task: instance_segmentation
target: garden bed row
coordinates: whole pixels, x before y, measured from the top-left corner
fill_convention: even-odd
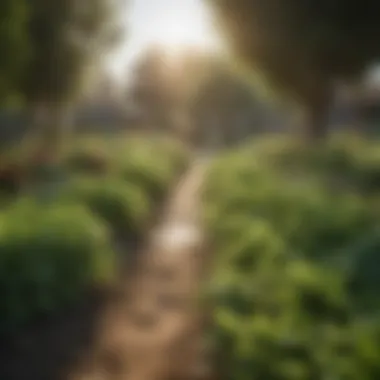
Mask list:
[[[143,138],[133,138],[118,142],[116,146],[101,140],[88,141],[75,148],[52,166],[39,166],[34,174],[34,181],[20,190],[16,195],[4,194],[4,200],[0,214],[0,292],[2,296],[0,304],[0,333],[12,335],[48,316],[58,315],[71,306],[82,302],[91,289],[104,289],[113,286],[128,256],[150,227],[154,216],[167,193],[186,166],[188,159],[184,149],[175,142],[164,139],[153,141]]]
[[[280,139],[253,142],[216,160],[209,173],[204,196],[206,227],[215,252],[211,278],[206,291],[207,304],[212,306],[212,326],[209,331],[210,343],[214,348],[219,379],[240,380],[265,380],[360,379],[372,380],[380,378],[380,326],[379,322],[380,256],[380,142],[341,138],[315,148]]]

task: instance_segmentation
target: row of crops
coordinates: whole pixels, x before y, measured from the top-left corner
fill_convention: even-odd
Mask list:
[[[214,264],[207,290],[207,298],[212,307],[213,324],[208,333],[216,354],[215,363],[220,379],[239,380],[371,380],[380,378],[380,142],[339,137],[334,138],[322,147],[305,146],[293,141],[273,138],[248,144],[215,160],[208,175],[204,196],[206,226],[215,251]]]
[[[152,141],[142,138],[130,138],[116,141],[85,139],[72,148],[54,167],[41,165],[34,168],[34,180],[15,195],[4,194],[0,216],[0,333],[17,331],[44,316],[58,313],[81,299],[88,290],[112,284],[115,279],[119,255],[128,252],[116,252],[114,238],[134,238],[144,233],[155,209],[160,201],[187,164],[187,156],[184,149],[175,142],[164,139]],[[13,172],[19,170],[19,166],[11,166],[11,170],[1,170],[1,185],[21,174]]]

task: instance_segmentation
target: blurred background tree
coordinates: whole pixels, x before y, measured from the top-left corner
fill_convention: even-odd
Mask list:
[[[128,87],[128,93],[134,104],[144,116],[144,124],[149,129],[170,130],[172,127],[171,122],[171,118],[176,102],[178,87],[176,89],[172,76],[173,73],[170,60],[165,51],[159,46],[152,46],[142,53],[132,69],[132,81]]]
[[[202,141],[218,138],[222,144],[228,144],[240,141],[245,137],[252,133],[255,125],[260,112],[260,107],[256,92],[241,77],[236,74],[231,66],[225,60],[208,57],[204,64],[207,68],[194,89],[189,98],[189,108],[192,121],[197,127],[196,135]],[[218,141],[213,141],[213,143],[218,143]]]
[[[139,110],[143,116],[145,125],[150,129],[173,133],[184,138],[189,142],[200,144],[223,144],[240,140],[252,132],[262,109],[255,90],[236,73],[229,62],[222,57],[194,49],[184,50],[172,56],[161,47],[155,46],[147,50],[141,55],[134,68],[131,82],[127,89],[127,96]]]
[[[40,131],[44,141],[51,146],[59,143],[65,130],[71,106],[83,88],[87,76],[94,67],[94,63],[101,65],[103,55],[118,42],[122,35],[121,23],[119,23],[119,14],[121,7],[125,6],[125,0],[86,0],[78,2],[74,0],[32,0],[28,2],[29,14],[28,31],[33,54],[26,71],[22,85],[22,91],[25,95],[26,101],[32,112],[35,127]]]
[[[327,115],[332,102],[336,83],[342,81],[355,81],[372,64],[380,59],[380,46],[378,42],[380,34],[380,25],[377,18],[380,13],[380,4],[375,0],[360,1],[356,0],[348,1],[311,0],[305,1],[291,0],[287,1],[277,0],[208,0],[214,10],[218,26],[236,55],[251,68],[256,70],[257,75],[265,77],[274,88],[296,102],[302,109],[306,118],[305,125],[310,138],[323,138],[327,132]]]
[[[20,77],[28,58],[28,40],[26,24],[28,15],[26,5],[24,0],[4,0],[0,2],[0,101],[2,105],[7,104],[17,94]]]

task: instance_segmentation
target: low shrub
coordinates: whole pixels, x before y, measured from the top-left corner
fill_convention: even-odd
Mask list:
[[[65,162],[65,166],[67,166],[69,170],[73,171],[75,173],[83,174],[98,175],[107,174],[111,170],[112,164],[112,158],[102,149],[93,147],[89,148],[84,146],[82,149],[78,149],[72,152],[66,157]]]
[[[125,235],[141,233],[145,226],[151,211],[151,206],[150,201],[141,188],[127,184],[123,181],[111,178],[100,181],[93,179],[83,179],[74,181],[62,194],[62,200],[64,200],[84,205],[94,213],[98,217],[102,219],[116,232]]]
[[[379,266],[380,268],[380,225],[375,228],[370,230],[354,243],[346,248],[347,263],[349,283],[349,290],[357,309],[361,310],[367,313],[377,313],[380,309],[380,300],[378,292],[380,285]]]
[[[104,141],[90,140],[88,143],[76,148],[66,157],[65,164],[73,174],[86,175],[106,175],[109,177],[121,178],[129,184],[135,185],[141,187],[149,196],[154,201],[161,200],[175,179],[185,167],[188,160],[186,152],[182,146],[176,142],[168,139],[163,139],[134,137],[126,138],[115,141]]]
[[[141,186],[154,201],[161,201],[175,179],[184,169],[188,160],[185,150],[178,144],[169,140],[152,140],[144,143],[138,139],[128,142],[129,149],[126,149],[124,153],[120,154],[118,161],[120,164],[122,178],[129,183]]]
[[[0,216],[0,333],[13,332],[45,315],[56,313],[79,300],[88,289],[113,280],[116,253],[111,249],[115,236],[126,238],[140,236],[145,230],[155,202],[163,197],[176,177],[186,165],[187,157],[182,147],[169,140],[129,139],[89,138],[77,139],[68,155],[64,157],[44,152],[34,160],[22,158],[22,164],[13,166],[7,165],[0,169],[0,192],[16,193],[27,178],[28,184],[26,190],[30,199],[11,198],[12,202],[1,194],[0,199],[3,212]]]
[[[0,217],[0,291],[1,295],[0,308],[0,328],[2,333],[11,331],[32,322],[39,316],[54,313],[78,301],[84,293],[91,288],[112,280],[114,268],[114,254],[110,247],[107,228],[82,207],[56,204],[42,205],[32,201],[22,200],[9,207]]]
[[[378,291],[380,274],[378,267],[380,214],[375,207],[378,159],[376,155],[376,144],[333,141],[325,146],[312,149],[287,141],[261,146],[257,143],[227,154],[215,162],[208,174],[204,196],[205,220],[210,240],[215,243],[216,257],[210,282],[207,287],[208,303],[213,306],[214,324],[210,333],[216,348],[220,378],[230,379],[306,380],[328,378],[352,380],[359,379],[373,380],[380,376],[378,358],[380,347],[378,315],[380,310]]]
[[[16,164],[8,163],[4,163],[0,168],[0,193],[7,195],[17,195],[22,188],[25,182],[25,170],[20,164],[14,163]]]
[[[152,162],[143,161],[138,163],[134,162],[129,162],[124,165],[122,172],[122,178],[129,184],[137,185],[146,191],[150,198],[157,202],[162,199],[171,183],[171,179],[172,173],[164,167],[160,167],[156,164],[152,164]]]
[[[375,193],[380,191],[379,181],[380,153],[379,142],[356,138],[338,136],[328,141],[325,145],[312,147],[303,145],[288,139],[276,139],[262,142],[256,142],[250,151],[249,144],[246,148],[257,162],[268,170],[275,170],[279,174],[291,175],[298,174],[302,177],[312,177],[325,180],[327,184],[347,190],[349,188],[366,193]]]

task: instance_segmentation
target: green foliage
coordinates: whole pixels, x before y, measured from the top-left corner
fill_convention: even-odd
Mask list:
[[[162,138],[153,138],[149,139],[137,137],[131,137],[123,140],[108,143],[97,141],[90,142],[72,150],[65,159],[66,165],[70,171],[78,175],[84,175],[94,177],[101,175],[107,178],[119,178],[126,182],[124,184],[135,186],[142,190],[151,200],[156,201],[161,200],[178,175],[185,169],[188,161],[188,156],[184,147],[177,142],[170,139]]]
[[[113,43],[114,37],[119,29],[118,16],[121,9],[124,5],[124,0],[107,1],[101,0],[83,1],[51,0],[28,0],[29,15],[28,30],[33,55],[25,75],[23,90],[31,104],[41,103],[46,107],[55,106],[61,102],[70,101],[80,90],[86,75],[89,70],[89,65],[94,64],[94,60],[100,60],[101,56]]]
[[[24,69],[28,59],[28,39],[26,26],[27,16],[27,3],[23,0],[3,0],[0,4],[0,101],[5,102],[17,93],[22,71]]]
[[[217,253],[212,279],[206,291],[214,309],[214,323],[212,334],[217,351],[221,378],[234,379],[308,380],[325,378],[374,380],[380,373],[377,357],[380,351],[378,315],[380,304],[378,294],[378,265],[380,216],[373,203],[379,190],[374,184],[372,168],[380,166],[377,160],[378,142],[337,140],[322,147],[307,149],[291,141],[274,140],[254,143],[226,155],[214,163],[209,173],[204,196],[206,224]],[[370,184],[364,191],[362,177],[356,173],[364,173]],[[372,197],[367,193],[370,187]]]
[[[211,120],[218,125],[219,133],[230,143],[234,141],[235,136],[241,134],[241,138],[246,136],[251,132],[248,128],[248,123],[252,124],[249,129],[254,130],[254,118],[260,114],[257,95],[253,90],[251,86],[232,69],[231,64],[220,59],[214,60],[204,58],[204,73],[193,86],[192,91],[189,96],[188,103],[189,112],[195,125],[199,125],[196,132],[198,138],[203,136],[208,133],[210,128],[213,128],[209,124]],[[245,131],[240,132],[237,124],[242,125],[241,129],[245,127]]]
[[[83,179],[74,181],[62,194],[62,198],[77,203],[83,204],[98,216],[110,225],[114,231],[127,235],[131,233],[139,233],[143,230],[151,211],[150,199],[144,193],[144,188],[131,185],[117,179],[105,179],[103,182],[95,179]]]
[[[0,289],[2,296],[0,304],[0,327],[2,333],[11,331],[32,321],[39,316],[56,312],[80,299],[84,292],[95,286],[102,284],[112,279],[114,267],[114,254],[111,249],[107,230],[103,224],[82,207],[56,204],[43,205],[27,200],[20,200],[2,213],[0,233]]]
[[[153,140],[142,144],[140,139],[136,139],[128,142],[128,146],[124,147],[126,153],[121,153],[117,160],[120,162],[120,172],[121,176],[127,183],[134,184],[144,189],[152,200],[161,200],[177,176],[186,166],[188,157],[183,147],[176,143],[169,140]]]
[[[359,1],[336,1],[332,4],[328,1],[291,1],[271,0],[264,2],[256,0],[208,0],[216,14],[216,18],[221,30],[235,51],[251,65],[260,69],[276,86],[280,86],[303,103],[315,96],[319,89],[334,80],[353,78],[374,62],[380,58],[380,49],[373,39],[380,35],[380,30],[376,15],[380,12],[379,4],[375,1],[369,1],[364,4]]]
[[[13,197],[5,197],[1,193],[0,237],[0,334],[17,332],[23,327],[43,316],[58,313],[83,298],[85,291],[97,286],[101,287],[115,278],[115,253],[111,248],[115,237],[126,239],[142,236],[154,209],[158,192],[162,195],[185,167],[188,158],[182,146],[170,140],[162,139],[150,140],[142,138],[121,138],[114,140],[82,139],[68,155],[53,162],[45,159],[45,154],[39,155],[37,163],[24,160],[23,148],[16,149],[2,158],[3,165],[0,169],[0,191],[12,193]],[[13,192],[20,189],[28,195],[29,199],[18,199]]]
[[[67,166],[72,172],[80,174],[106,174],[110,171],[111,167],[111,160],[108,153],[103,150],[98,148],[92,149],[87,149],[85,146],[84,148],[76,150],[70,153],[66,158],[65,162]]]
[[[355,301],[359,307],[367,311],[379,310],[380,303],[378,295],[379,283],[378,266],[379,268],[380,237],[379,227],[371,230],[360,240],[355,244],[347,248],[348,256],[350,259],[350,290],[352,293]]]
[[[25,174],[23,169],[20,165],[3,162],[2,166],[0,168],[0,193],[2,194],[13,195],[18,193],[21,188],[23,183],[25,180]]]
[[[133,81],[129,90],[130,95],[134,102],[145,114],[149,115],[149,122],[154,129],[163,131],[168,130],[172,127],[171,120],[175,107],[178,107],[178,97],[181,87],[172,76],[173,70],[170,60],[166,53],[158,47],[153,46],[144,53],[136,64],[133,70]]]
[[[78,178],[63,195],[69,199],[82,201],[104,219],[118,232],[133,233],[142,232],[152,209],[152,205],[161,200],[177,176],[184,168],[187,162],[187,157],[183,147],[172,141],[164,139],[158,139],[150,140],[142,138],[131,138],[122,141],[118,144],[95,141],[73,151],[66,160],[68,166]],[[98,174],[103,175],[100,179]]]
[[[333,2],[326,0],[292,1],[274,0],[261,1],[257,0],[206,0],[214,11],[216,23],[232,51],[247,68],[251,75],[264,80],[271,93],[276,93],[287,103],[300,106],[305,118],[304,123],[308,137],[315,139],[324,138],[328,131],[328,114],[334,98],[334,90],[337,83],[351,84],[360,79],[365,71],[380,60],[380,51],[379,44],[375,42],[380,35],[380,27],[376,16],[380,11],[379,3],[374,0],[369,0],[364,3],[358,0],[337,0]]]
[[[143,167],[133,162],[127,162],[123,168],[123,177],[127,183],[135,184],[146,190],[148,194],[151,198],[157,200],[161,200],[166,191],[168,183],[170,183],[170,177],[171,173],[167,171],[165,167],[159,168],[154,164],[146,162]]]

